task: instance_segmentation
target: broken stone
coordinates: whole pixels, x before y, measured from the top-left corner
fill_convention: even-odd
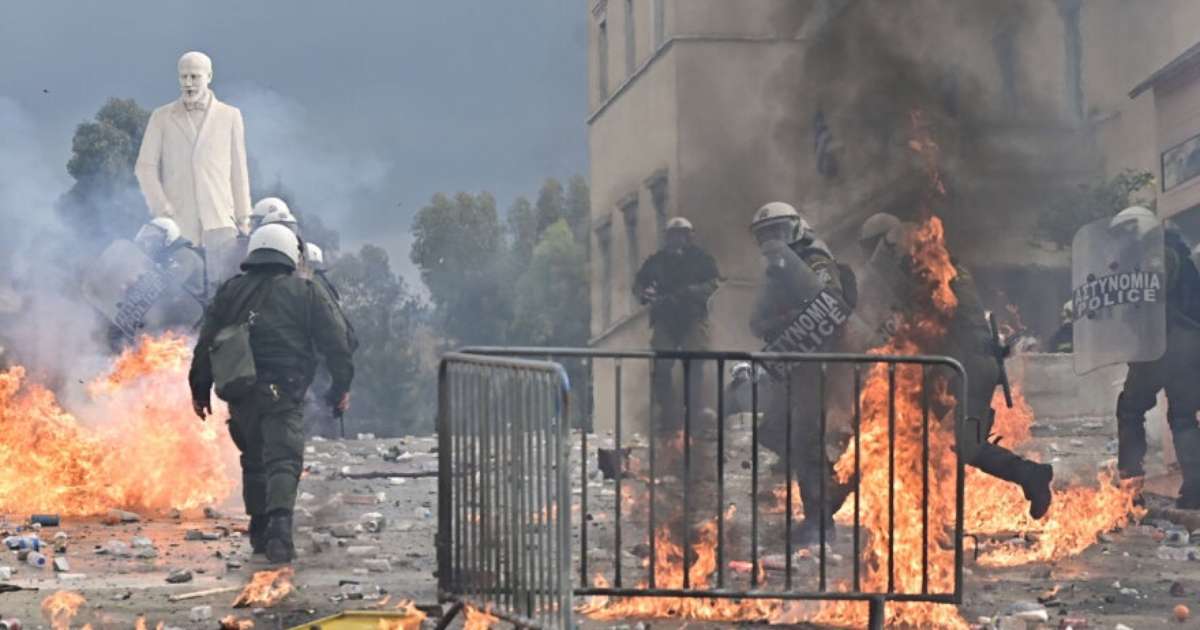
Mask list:
[[[346,549],[346,553],[351,556],[362,556],[373,555],[377,552],[378,548],[375,546],[363,545],[365,546],[351,546]]]
[[[1114,630],[1134,630],[1128,626],[1127,626],[1123,624],[1119,623],[1114,626]]]
[[[1186,595],[1186,591],[1182,583],[1176,581],[1171,584],[1169,591],[1170,595],[1174,597],[1183,597]]]
[[[197,529],[188,529],[185,533],[185,540],[190,541],[196,541],[203,540],[203,532]]]
[[[168,518],[175,520],[180,520],[182,517],[182,512],[176,508],[172,508],[168,513]]]
[[[1137,589],[1129,588],[1123,588],[1119,591],[1121,595],[1132,597],[1136,597],[1139,595],[1139,591]]]
[[[120,523],[131,523],[140,522],[141,518],[138,514],[131,512],[115,509],[109,511],[108,516]]]
[[[242,562],[232,559],[226,560],[226,568],[232,570],[240,569],[242,566]]]
[[[132,556],[132,551],[126,543],[118,540],[111,540],[95,551],[97,555],[108,555],[114,557],[127,558]]]
[[[134,556],[139,559],[153,559],[158,557],[158,553],[156,549],[152,547],[143,547],[145,548],[140,548],[135,552]]]
[[[154,545],[152,541],[148,538],[139,536],[131,539],[130,544],[133,548],[137,549],[140,548],[153,547]]]
[[[0,580],[11,580],[13,573],[13,568],[9,566],[0,566]]]
[[[1113,536],[1107,533],[1102,533],[1098,535],[1098,541],[1104,544],[1111,544],[1115,542],[1115,540]]]
[[[1189,560],[1192,553],[1190,549],[1177,547],[1173,547],[1162,545],[1157,548],[1156,553],[1156,557],[1161,560],[1182,561]]]
[[[76,581],[86,579],[87,575],[82,573],[58,573],[56,578],[60,581]]]
[[[1027,624],[1032,622],[1045,623],[1050,619],[1046,608],[1040,604],[1032,602],[1017,602],[1010,607],[1007,613],[1007,616],[1023,621]]]
[[[299,500],[303,502],[308,502],[312,501],[316,498],[313,494],[306,492],[302,492],[299,497]]]
[[[224,518],[223,514],[214,508],[210,506],[205,507],[203,512],[206,519],[219,519]]]
[[[222,534],[219,532],[201,532],[201,540],[208,541],[216,541],[222,539]]]
[[[212,606],[204,605],[191,608],[189,615],[189,619],[194,622],[201,622],[206,621],[212,618]]]
[[[363,590],[361,584],[354,582],[343,582],[339,587],[342,596],[346,599],[363,599]]]
[[[130,599],[132,595],[132,591],[122,591],[124,592],[117,593],[112,596],[112,599],[116,601],[125,601]]]
[[[357,536],[353,524],[343,523],[339,523],[330,527],[330,533],[333,537],[340,538],[353,538]]]
[[[176,584],[189,582],[193,579],[193,575],[191,571],[186,569],[177,569],[170,572],[166,578],[166,582]]]
[[[379,503],[378,497],[375,494],[361,495],[352,494],[343,496],[343,503],[347,505],[375,505]]]
[[[386,520],[383,514],[378,512],[372,512],[362,515],[361,520],[362,525],[367,532],[377,533],[383,530],[386,524]]]
[[[357,433],[356,439],[360,441],[367,441],[377,439],[373,433]]]
[[[66,557],[60,556],[56,556],[53,560],[53,567],[55,572],[62,573],[70,572],[70,566]]]
[[[368,571],[378,573],[389,573],[392,569],[390,562],[386,559],[366,559],[363,563]]]

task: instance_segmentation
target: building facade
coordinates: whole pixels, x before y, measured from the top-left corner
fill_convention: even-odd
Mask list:
[[[936,142],[947,194],[933,210],[944,218],[952,251],[973,268],[997,304],[1019,303],[1028,323],[1052,328],[1067,293],[1069,252],[1030,239],[1039,214],[1056,195],[1086,180],[1132,167],[1159,173],[1163,144],[1187,142],[1193,97],[1160,104],[1127,98],[1130,89],[1189,47],[1200,23],[1200,3],[1178,0],[1145,3],[1120,0],[1014,0],[1010,2],[931,0],[585,0],[589,18],[589,151],[592,192],[592,345],[603,349],[641,349],[649,345],[647,314],[631,293],[632,279],[642,261],[659,247],[665,220],[682,215],[694,223],[699,244],[716,257],[724,279],[712,302],[712,337],[714,349],[758,350],[747,324],[761,272],[760,256],[747,227],[752,212],[767,201],[784,200],[802,208],[842,259],[854,263],[857,228],[865,217],[881,210],[912,218],[922,211],[929,172],[910,142],[917,120]],[[638,427],[648,408],[647,375],[631,364],[623,371],[622,414]],[[593,384],[597,427],[612,426],[612,369],[597,364]],[[1159,121],[1169,118],[1170,133],[1159,130]],[[1163,210],[1180,204],[1163,198]],[[1155,84],[1155,97],[1169,87]]]

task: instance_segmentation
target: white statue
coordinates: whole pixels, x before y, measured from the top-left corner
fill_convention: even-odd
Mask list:
[[[247,233],[251,206],[242,114],[238,109],[219,101],[209,87],[213,75],[211,59],[202,52],[188,52],[178,60],[178,70],[181,98],[155,110],[149,120],[135,167],[135,173],[152,215],[175,219],[184,238],[204,247],[209,252],[210,275],[222,276],[229,252],[236,249],[236,236]]]

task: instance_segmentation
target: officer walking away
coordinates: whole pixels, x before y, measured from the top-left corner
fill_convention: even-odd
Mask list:
[[[633,292],[642,304],[649,305],[649,321],[652,332],[650,343],[653,349],[675,351],[708,349],[709,343],[708,318],[708,301],[717,288],[719,277],[718,267],[713,257],[693,242],[693,226],[686,218],[676,217],[667,222],[663,249],[648,257],[636,275]],[[672,392],[672,375],[675,361],[654,361],[652,369],[652,385],[663,421],[659,428],[677,428],[683,425],[682,406],[675,404]],[[697,404],[702,387],[701,370],[697,368],[692,374],[688,399],[691,404]]]
[[[333,380],[325,400],[338,413],[348,410],[354,368],[344,323],[327,292],[294,274],[300,258],[300,242],[294,233],[285,227],[266,225],[253,232],[241,273],[222,285],[206,313],[194,352],[189,378],[195,412],[202,420],[212,413],[210,394],[214,381],[211,353],[218,332],[244,323],[248,328],[256,378],[246,394],[229,401],[231,437],[241,453],[244,505],[250,517],[249,534],[254,553],[264,553],[272,563],[290,562],[294,557],[292,516],[303,457],[304,442],[303,401],[314,375],[318,351],[325,360]]]
[[[342,309],[340,293],[326,274],[326,268],[322,248],[312,243],[305,243],[306,259],[312,271],[312,280],[314,285],[328,294],[343,322],[348,337],[347,344],[352,352],[357,350],[359,343],[354,328]],[[333,412],[310,391],[305,402],[305,416],[310,419],[307,435],[318,435],[327,438],[345,437],[343,419]],[[330,377],[328,370],[317,369],[313,389],[317,391],[326,391],[330,384]]]
[[[1167,416],[1183,480],[1176,506],[1182,509],[1200,509],[1200,427],[1197,414],[1200,410],[1200,390],[1195,386],[1200,379],[1200,273],[1192,259],[1190,249],[1176,226],[1167,223],[1163,232],[1164,248],[1166,319],[1166,350],[1162,357],[1153,361],[1129,363],[1127,375],[1116,408],[1118,435],[1118,473],[1123,480],[1144,477],[1143,464],[1147,448],[1144,414],[1155,406],[1158,392],[1165,389],[1168,405]],[[1111,222],[1112,229],[1129,231],[1141,238],[1161,224],[1153,212],[1143,207],[1131,207],[1117,214]]]

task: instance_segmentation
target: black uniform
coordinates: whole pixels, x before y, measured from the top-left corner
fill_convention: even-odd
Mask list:
[[[1117,403],[1118,453],[1118,469],[1123,478],[1144,476],[1143,463],[1146,451],[1145,413],[1155,406],[1158,392],[1165,389],[1168,402],[1168,420],[1183,478],[1178,504],[1181,508],[1200,509],[1200,427],[1197,414],[1200,410],[1200,313],[1200,277],[1186,244],[1177,231],[1168,228],[1164,250],[1166,271],[1167,341],[1165,354],[1157,361],[1130,363],[1124,386]]]
[[[1049,485],[1053,470],[1048,464],[1038,464],[989,441],[994,415],[991,403],[998,382],[999,368],[985,311],[973,278],[965,268],[956,264],[956,278],[950,283],[958,304],[939,348],[932,349],[934,354],[942,354],[956,359],[965,367],[968,384],[966,412],[970,421],[964,424],[958,440],[964,462],[990,475],[1022,486],[1026,497],[1032,503],[1031,514],[1041,519],[1051,500]]]
[[[310,391],[305,404],[305,415],[308,419],[307,435],[317,435],[327,438],[343,437],[340,419],[324,401]],[[342,320],[347,334],[347,344],[352,352],[357,350],[359,343],[355,330],[342,309],[340,293],[329,279],[324,270],[313,270],[312,282],[316,287],[326,292]],[[328,369],[317,369],[313,389],[317,391],[323,391],[329,388],[331,381]]]
[[[293,275],[294,269],[280,264],[242,264],[247,272],[225,281],[207,310],[195,349],[189,379],[194,401],[208,402],[213,379],[209,349],[219,329],[244,319],[255,301],[259,301],[251,331],[251,344],[258,380],[252,392],[244,398],[230,402],[230,433],[241,454],[243,496],[247,513],[251,516],[251,542],[257,552],[278,538],[291,556],[291,517],[303,461],[304,435],[302,404],[317,367],[317,351],[324,357],[333,380],[326,399],[330,406],[348,392],[354,372],[344,324],[328,294],[312,282]]]
[[[719,277],[719,270],[713,257],[694,244],[688,244],[679,251],[661,250],[648,258],[637,273],[632,291],[645,303],[643,292],[649,288],[654,288],[655,296],[650,302],[649,320],[652,333],[650,344],[654,350],[703,350],[709,347],[708,322],[708,301],[717,288]],[[661,428],[674,428],[683,425],[682,408],[674,402],[672,391],[672,373],[675,361],[655,361],[652,370],[652,384],[655,398],[660,408]],[[695,406],[703,389],[701,370],[697,369],[691,379],[688,399]]]

